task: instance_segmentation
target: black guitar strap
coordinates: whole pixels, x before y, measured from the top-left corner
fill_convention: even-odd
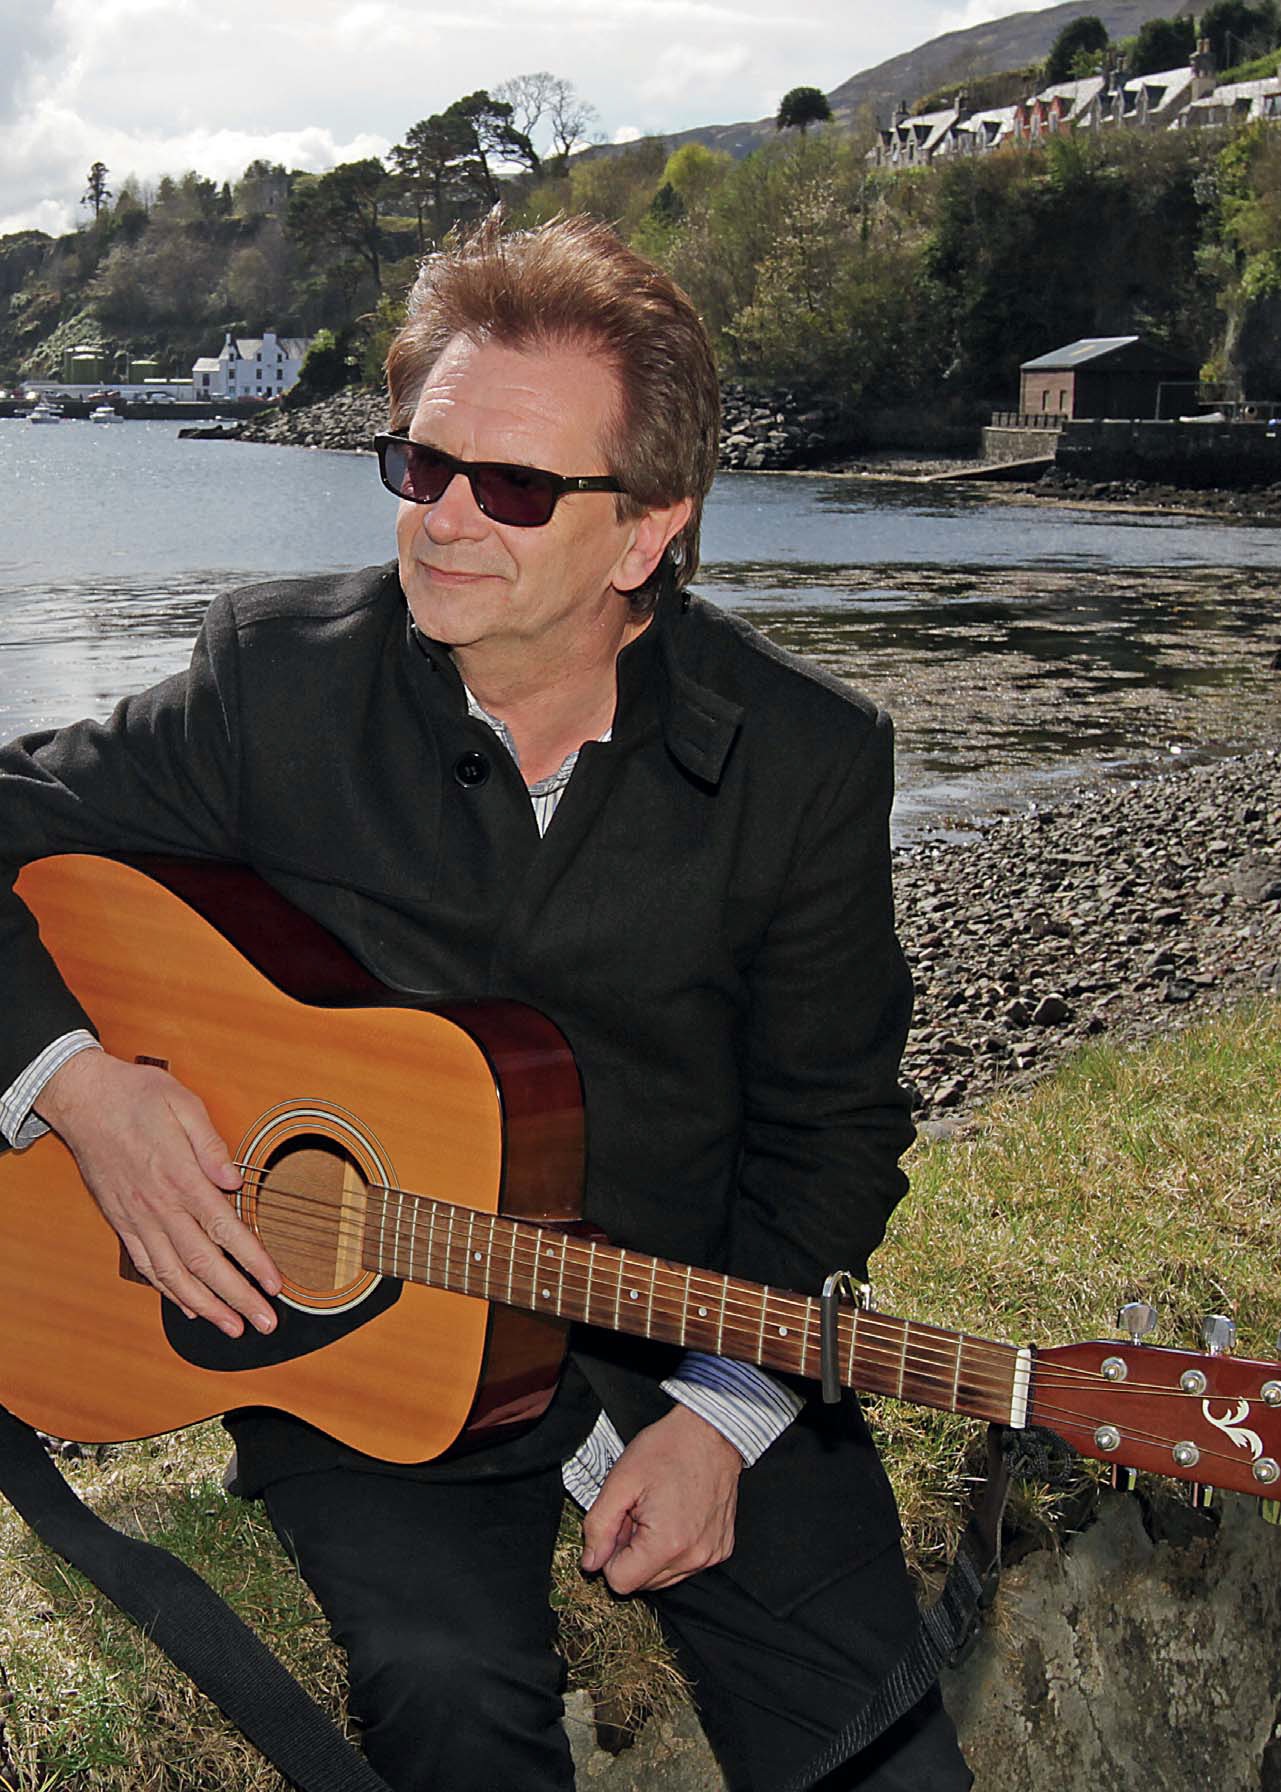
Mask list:
[[[1013,1435],[993,1424],[987,1434],[987,1476],[971,1507],[971,1513],[943,1589],[935,1603],[924,1612],[907,1648],[867,1701],[798,1776],[788,1781],[779,1792],[809,1792],[882,1735],[898,1718],[912,1709],[932,1686],[946,1662],[961,1660],[979,1632],[982,1612],[994,1598],[1000,1570],[1001,1525],[1008,1492],[1010,1470],[1005,1440]]]
[[[391,1792],[387,1785],[265,1645],[199,1575],[167,1551],[122,1533],[99,1518],[80,1500],[50,1458],[34,1430],[0,1406],[0,1488],[36,1535],[99,1588],[158,1645],[300,1792]]]

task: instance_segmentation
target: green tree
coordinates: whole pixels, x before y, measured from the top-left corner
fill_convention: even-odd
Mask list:
[[[1085,15],[1066,24],[1055,38],[1045,64],[1044,76],[1047,84],[1051,85],[1063,82],[1071,78],[1072,67],[1077,57],[1083,53],[1089,55],[1105,50],[1109,43],[1109,34],[1105,23],[1095,15]]]
[[[443,114],[432,115],[409,128],[402,143],[396,144],[390,152],[392,163],[414,208],[420,252],[426,248],[428,218],[432,241],[439,242],[452,222],[473,198],[469,164],[474,135],[466,121],[450,109]]]
[[[1127,71],[1132,77],[1179,67],[1188,63],[1196,48],[1197,34],[1194,20],[1190,18],[1155,18],[1147,21],[1140,27],[1126,60]]]
[[[576,158],[569,171],[570,206],[620,228],[628,239],[648,210],[661,183],[667,148],[661,139],[647,138],[628,145],[620,151]]]
[[[922,262],[922,232],[910,227],[910,209],[901,211],[899,195],[867,213],[861,173],[847,145],[821,139],[778,162],[771,172],[778,207],[772,241],[760,261],[752,297],[727,324],[724,334],[732,363],[751,377],[821,389],[851,411],[860,404],[910,401],[935,387],[941,373],[933,313],[938,300]]]
[[[92,205],[96,223],[99,218],[103,208],[110,195],[110,190],[107,184],[108,169],[104,163],[98,160],[91,165],[88,173],[86,190],[81,200],[81,205]]]
[[[829,122],[832,117],[830,104],[820,89],[812,86],[798,86],[788,91],[782,98],[775,119],[776,130],[799,128],[803,136],[811,124]]]
[[[362,264],[371,278],[376,297],[382,288],[382,203],[387,190],[387,174],[379,158],[367,158],[339,165],[326,173],[298,181],[290,197],[287,218],[287,232],[314,264],[334,255]]]
[[[720,184],[733,165],[733,158],[727,152],[712,150],[695,140],[681,146],[669,156],[662,173],[662,183],[671,187],[680,198],[686,210],[706,202],[710,195]]]
[[[1216,67],[1222,71],[1266,52],[1276,45],[1278,28],[1277,11],[1271,0],[1260,0],[1253,4],[1248,0],[1214,0],[1200,19],[1199,35],[1208,40]]]
[[[512,105],[492,98],[486,90],[479,90],[451,104],[446,115],[457,120],[470,134],[469,154],[472,165],[472,175],[490,206],[498,202],[499,192],[491,158],[502,164],[517,162],[532,171],[539,167],[539,158],[527,135],[513,124]]]

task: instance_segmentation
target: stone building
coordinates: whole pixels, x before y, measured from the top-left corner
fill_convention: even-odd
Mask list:
[[[1081,339],[1022,364],[1019,412],[1026,417],[1107,418],[1174,418],[1195,408],[1198,374],[1196,364],[1133,335]]]

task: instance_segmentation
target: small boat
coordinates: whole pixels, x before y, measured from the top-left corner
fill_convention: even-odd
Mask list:
[[[55,407],[40,399],[27,415],[27,422],[41,424],[58,423],[63,420],[61,412]]]
[[[89,413],[89,420],[93,422],[108,422],[117,420],[117,413],[111,405],[101,404],[94,407]]]

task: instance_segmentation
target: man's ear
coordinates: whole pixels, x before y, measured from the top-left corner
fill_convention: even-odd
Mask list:
[[[637,590],[650,577],[670,542],[688,522],[693,508],[692,500],[686,496],[670,506],[649,509],[632,522],[630,541],[615,566],[612,583],[621,594]]]

